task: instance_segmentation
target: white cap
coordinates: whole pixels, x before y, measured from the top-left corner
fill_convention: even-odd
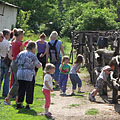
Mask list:
[[[111,68],[111,67],[107,65],[108,66],[105,66],[101,69],[104,70],[110,70]]]

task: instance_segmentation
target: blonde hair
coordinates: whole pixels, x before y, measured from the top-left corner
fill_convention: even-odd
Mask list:
[[[53,31],[50,35],[49,39],[51,40],[54,39],[52,40],[57,40],[58,35],[57,31]]]
[[[45,68],[44,72],[49,74],[51,69],[55,69],[55,66],[53,64],[49,63],[47,63],[45,67]]]
[[[64,63],[66,59],[70,59],[69,56],[63,56],[62,62],[63,61]]]

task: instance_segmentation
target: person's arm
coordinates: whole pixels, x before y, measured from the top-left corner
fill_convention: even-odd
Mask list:
[[[112,70],[110,73],[110,77],[111,81],[116,81],[118,79],[113,78],[113,76],[114,72]]]
[[[23,51],[24,50],[24,46],[23,43],[20,47],[20,51]]]
[[[64,52],[62,44],[61,43],[60,49],[61,51],[63,56],[64,56]]]
[[[12,53],[12,47],[10,47],[8,54],[9,59],[12,60],[13,60]]]
[[[35,67],[40,68],[42,66],[41,62],[40,64]]]
[[[49,48],[47,44],[46,51],[46,63],[48,63],[49,52]]]
[[[49,86],[48,81],[45,81],[45,85],[49,90],[53,91],[53,89]]]
[[[62,71],[63,66],[63,62],[62,60],[59,70]]]
[[[45,52],[40,56],[43,57],[46,55],[47,51],[45,48]],[[46,47],[47,49],[47,45],[46,43]]]

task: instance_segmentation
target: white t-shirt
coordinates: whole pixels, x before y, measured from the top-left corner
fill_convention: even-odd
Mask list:
[[[48,84],[52,90],[53,88],[52,78],[50,74],[46,74],[44,77],[43,88],[49,90],[46,86],[45,83],[45,81],[48,81]]]
[[[10,42],[8,40],[7,41],[5,37],[1,43],[0,41],[0,56],[2,57],[6,57],[7,52],[8,53],[10,45]]]
[[[98,78],[99,80],[100,78],[103,79],[105,81],[107,81],[108,75],[102,70]]]
[[[104,72],[104,70],[110,70],[111,68],[111,67],[107,65],[108,66],[105,66],[103,67],[101,72],[99,76],[98,75],[98,79],[104,79],[102,80],[107,81],[107,79],[109,75]]]

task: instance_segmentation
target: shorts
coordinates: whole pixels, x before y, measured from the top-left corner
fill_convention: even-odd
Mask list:
[[[105,83],[105,82],[102,78],[98,78],[100,79],[97,79],[95,87],[98,91],[102,90]]]

